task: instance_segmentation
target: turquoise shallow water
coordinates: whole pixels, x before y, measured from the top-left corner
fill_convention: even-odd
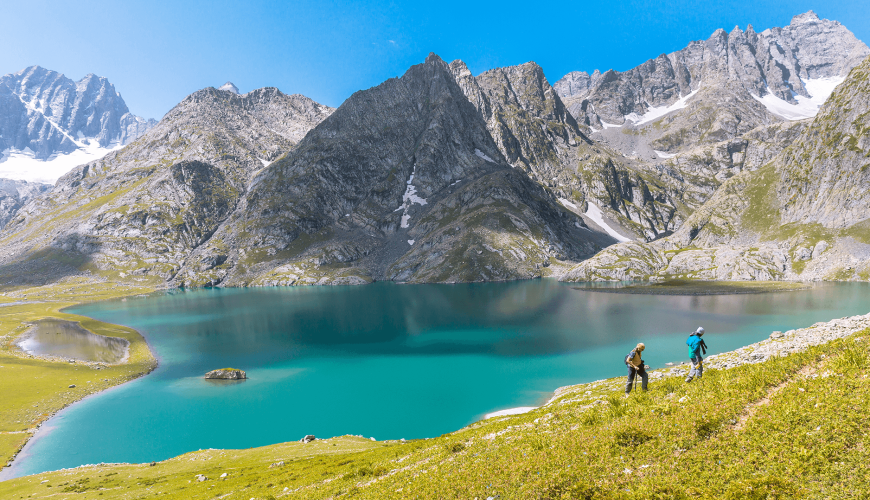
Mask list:
[[[556,387],[624,374],[623,356],[640,340],[646,343],[645,361],[654,367],[685,358],[685,337],[699,325],[706,327],[710,354],[730,350],[765,338],[772,332],[870,311],[869,284],[827,284],[805,291],[750,295],[710,296],[660,296],[617,294],[578,290],[550,279],[521,282],[453,285],[398,285],[384,282],[365,286],[177,291],[74,308],[71,312],[130,326],[142,332],[160,359],[160,367],[151,375],[82,401],[53,417],[22,452],[9,474],[17,476],[91,463],[153,461],[204,448],[243,448],[299,439],[308,433],[323,437],[350,434],[386,439],[431,437],[458,429],[495,410],[542,404]],[[225,385],[210,383],[201,378],[206,371],[228,366],[247,370],[249,381]]]

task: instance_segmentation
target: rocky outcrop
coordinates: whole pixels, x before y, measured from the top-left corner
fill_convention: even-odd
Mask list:
[[[245,371],[233,368],[224,368],[210,371],[205,374],[205,379],[228,380],[242,380],[247,379],[246,373]]]
[[[619,154],[595,144],[586,137],[546,79],[540,66],[533,62],[517,66],[494,69],[474,77],[464,63],[457,60],[449,65],[462,91],[479,112],[502,154],[511,165],[522,170],[556,196],[586,210],[586,200],[591,201],[600,207],[628,233],[650,240],[671,232],[679,225],[683,216],[665,191],[656,173],[642,172]]]

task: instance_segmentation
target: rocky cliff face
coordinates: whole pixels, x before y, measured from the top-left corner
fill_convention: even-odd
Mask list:
[[[90,74],[76,82],[59,73],[36,66],[32,66],[17,73],[0,76],[0,150],[11,149],[32,151],[36,159],[45,160],[55,154],[71,152],[92,141],[105,148],[114,143],[129,144],[157,122],[153,120],[146,120],[131,114],[121,96],[107,79]]]
[[[870,279],[870,197],[867,192],[870,170],[870,61],[868,57],[839,85],[813,120],[800,126],[798,135],[790,139],[791,144],[763,167],[742,172],[725,181],[707,202],[694,212],[674,235],[651,245],[617,245],[574,268],[565,276],[565,280],[616,279],[627,276],[643,279],[670,277],[713,279]],[[605,269],[611,261],[623,264]],[[776,133],[794,133],[780,128]]]
[[[667,192],[678,204],[686,207],[688,213],[699,209],[725,181],[742,172],[757,170],[772,160],[806,130],[811,120],[781,122],[756,128],[738,137],[717,143],[699,146],[659,162],[645,167],[650,171],[658,173]]]
[[[578,121],[597,130],[616,147],[628,155],[640,153],[643,157],[651,157],[654,151],[674,153],[699,145],[732,139],[760,126],[769,125],[780,120],[811,117],[832,88],[856,65],[870,53],[870,49],[839,22],[820,19],[811,11],[793,18],[788,26],[756,33],[751,25],[744,31],[736,27],[730,33],[719,29],[708,40],[693,42],[681,51],[662,55],[626,72],[607,71],[601,74],[571,73],[558,82],[555,86]],[[626,141],[619,135],[626,130],[642,137],[641,141]]]

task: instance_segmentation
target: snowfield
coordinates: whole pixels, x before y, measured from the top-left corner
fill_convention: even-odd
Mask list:
[[[0,153],[0,178],[52,184],[75,167],[101,158],[107,154],[124,146],[113,142],[107,149],[92,140],[89,145],[79,141],[75,141],[79,148],[71,153],[53,155],[47,160],[37,160],[29,147],[23,150],[7,149]]]
[[[753,98],[760,102],[772,113],[789,120],[799,120],[816,116],[820,108],[838,85],[844,81],[846,77],[832,77],[830,78],[811,79],[803,81],[805,88],[812,97],[808,98],[800,95],[793,95],[798,104],[791,104],[770,93],[762,97],[752,94]]]

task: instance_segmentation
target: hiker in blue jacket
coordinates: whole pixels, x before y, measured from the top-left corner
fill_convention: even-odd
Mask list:
[[[648,377],[643,360],[641,358],[641,354],[645,349],[645,345],[642,343],[638,343],[635,349],[628,354],[625,359],[625,363],[628,369],[628,375],[625,393],[627,396],[631,391],[633,382],[635,379],[636,375],[640,375],[642,379],[642,390],[646,392],[648,383]]]
[[[696,375],[698,379],[702,378],[703,370],[702,362],[703,362],[702,354],[706,354],[707,345],[702,338],[701,338],[705,332],[704,327],[698,327],[689,337],[686,342],[690,359],[692,363],[692,367],[686,380],[686,382],[691,382]]]

